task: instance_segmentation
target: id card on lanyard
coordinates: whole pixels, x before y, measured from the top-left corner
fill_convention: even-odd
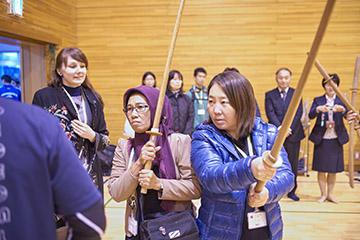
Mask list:
[[[248,229],[255,229],[267,226],[267,222],[266,215],[265,211],[261,211],[257,208],[255,208],[255,210],[256,211],[247,213],[248,223]],[[247,143],[249,154],[249,156],[252,156],[254,155],[254,153],[250,137],[249,135],[247,138]],[[238,146],[234,144],[236,148],[239,152],[241,156],[245,158],[248,157],[248,155],[240,148]]]
[[[73,107],[75,110],[79,121],[80,121],[87,124],[87,116],[85,103],[84,96],[81,96],[82,100],[81,101],[83,112],[83,117],[81,117],[79,110],[76,105],[74,101],[70,95],[64,87],[63,88],[63,89],[73,106]]]

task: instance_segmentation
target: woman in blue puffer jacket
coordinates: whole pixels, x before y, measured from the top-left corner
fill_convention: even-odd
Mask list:
[[[227,240],[247,240],[251,239],[262,240],[268,239],[275,240],[282,239],[283,226],[280,207],[278,201],[293,188],[294,177],[285,150],[281,150],[278,161],[282,161],[282,165],[277,169],[264,164],[262,158],[263,153],[271,149],[278,131],[275,126],[268,124],[255,117],[256,106],[253,89],[249,81],[242,75],[234,71],[226,71],[215,76],[209,84],[209,95],[208,110],[210,118],[208,123],[204,123],[198,126],[193,134],[191,159],[194,170],[201,183],[202,188],[201,205],[197,221],[202,239],[211,240],[216,239]],[[262,193],[255,193],[254,188],[257,180],[268,181]],[[256,214],[252,207],[256,207]]]

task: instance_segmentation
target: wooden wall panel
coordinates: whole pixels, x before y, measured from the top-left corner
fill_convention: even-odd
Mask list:
[[[32,44],[28,43],[26,44],[22,43],[22,69],[23,77],[22,81],[23,93],[23,102],[31,104],[35,93],[37,90],[47,85],[46,76],[45,61],[44,57],[45,53],[45,46],[38,44]]]
[[[72,46],[76,45],[76,26],[75,22],[76,16],[76,0],[28,0],[24,1],[24,5],[23,18],[9,16],[7,13],[7,4],[5,0],[0,0],[0,32],[4,32],[12,35],[16,35],[23,38],[28,38],[42,42],[54,43],[63,46]]]
[[[325,5],[325,1],[306,0],[302,1],[288,0],[251,0],[246,1],[230,0],[194,0],[186,2],[183,18],[175,51],[172,67],[181,71],[185,78],[185,89],[191,87],[193,69],[198,66],[204,66],[208,71],[208,80],[227,66],[237,67],[253,84],[258,101],[265,119],[264,108],[264,92],[275,87],[274,73],[280,66],[286,66],[292,69],[294,73],[291,85],[296,86],[317,28]],[[90,73],[92,81],[103,97],[106,104],[106,116],[113,143],[122,135],[124,116],[122,112],[122,97],[125,90],[140,83],[140,79],[144,71],[151,70],[161,79],[179,0],[100,1],[90,0],[78,0],[76,17],[78,46],[86,52],[90,62]],[[319,59],[329,72],[337,72],[342,79],[341,88],[347,92],[352,82],[355,57],[360,54],[360,33],[358,29],[360,22],[360,0],[338,0],[318,55]],[[320,76],[314,67],[302,98],[311,100],[316,96],[323,94]]]

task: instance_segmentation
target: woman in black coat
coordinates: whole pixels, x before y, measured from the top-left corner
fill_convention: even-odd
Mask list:
[[[336,173],[344,171],[343,145],[348,142],[349,138],[343,119],[347,111],[346,107],[336,95],[330,84],[323,79],[322,84],[326,94],[315,98],[311,107],[309,114],[309,118],[312,119],[316,117],[316,122],[309,137],[309,138],[314,144],[313,170],[318,171],[318,181],[321,192],[321,196],[318,202],[323,202],[326,200],[337,203],[337,201],[333,195],[333,191],[336,180]],[[340,80],[337,74],[331,74],[333,81],[339,86]]]
[[[173,115],[173,121],[172,130],[175,132],[191,135],[193,130],[194,114],[194,107],[191,98],[185,94],[184,95],[183,88],[183,77],[181,73],[177,70],[173,70],[169,72],[169,76],[168,81],[167,90],[166,94],[170,101],[172,107]]]
[[[87,75],[88,61],[84,53],[79,48],[63,48],[57,56],[55,69],[52,80],[49,84],[49,86],[39,90],[35,94],[33,100],[33,104],[40,106],[58,118],[62,127],[69,139],[74,145],[77,151],[79,158],[101,193],[103,193],[103,183],[102,172],[100,162],[96,156],[97,151],[103,150],[109,144],[108,133],[105,121],[103,109],[103,103],[100,95],[96,92],[91,84]]]

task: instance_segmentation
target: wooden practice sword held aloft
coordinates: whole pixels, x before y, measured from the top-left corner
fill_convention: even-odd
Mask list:
[[[167,80],[172,60],[176,42],[179,29],[180,25],[181,18],[185,2],[185,0],[181,0],[180,3],[178,11],[175,25],[173,31],[171,42],[169,49],[166,63],[162,81],[158,100],[153,124],[151,131],[147,131],[147,133],[151,135],[150,138],[151,141],[156,142],[156,137],[160,135],[159,128],[163,106],[164,103],[167,84]],[[144,168],[147,169],[151,169],[152,165],[151,161],[147,161]],[[147,189],[143,187],[141,189],[141,193],[145,194],[147,193]]]
[[[320,23],[315,36],[310,52],[308,56],[303,70],[288,109],[285,116],[277,137],[272,148],[270,152],[265,152],[264,157],[264,163],[272,167],[277,167],[281,164],[277,162],[278,156],[282,146],[286,138],[288,130],[292,122],[300,102],[302,93],[309,74],[317,54],[319,48],[327,27],[332,12],[335,4],[335,0],[328,0]],[[255,188],[255,192],[260,193],[267,182],[262,181],[258,181]]]
[[[334,83],[329,75],[325,69],[320,63],[317,59],[315,61],[315,65],[318,70],[323,77],[326,81],[325,83],[329,83],[331,87],[332,87],[336,94],[349,110],[351,110],[354,112],[358,113],[359,112],[358,111],[349,101],[340,90],[338,86]],[[357,116],[357,120],[360,121],[360,115],[358,114]],[[357,132],[360,137],[360,130],[359,128]]]

